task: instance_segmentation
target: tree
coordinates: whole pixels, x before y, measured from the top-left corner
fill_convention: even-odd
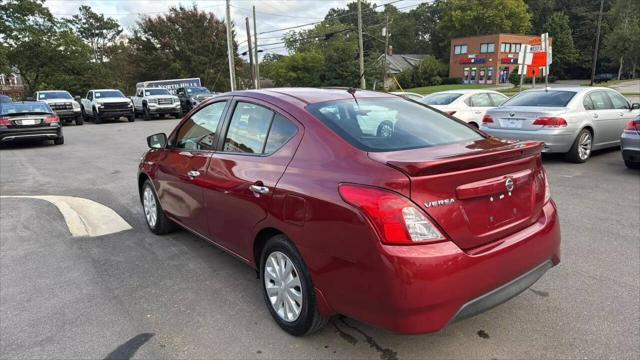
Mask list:
[[[569,23],[569,19],[567,15],[561,12],[556,12],[549,17],[545,23],[542,30],[548,32],[552,38],[553,58],[553,63],[551,67],[551,71],[561,78],[565,78],[568,72],[578,59],[578,54],[573,42],[572,32]]]
[[[87,42],[93,51],[93,60],[100,63],[104,62],[104,57],[107,47],[113,44],[116,39],[123,31],[118,22],[114,19],[105,17],[104,15],[95,13],[89,6],[83,5],[79,7],[79,14],[73,16],[68,23],[75,31],[78,36]]]
[[[443,3],[442,18],[439,25],[439,30],[446,34],[445,39],[449,39],[459,37],[500,33],[528,33],[531,29],[531,16],[526,5],[523,0],[449,0]]]
[[[277,86],[322,86],[321,74],[324,67],[324,57],[320,53],[312,51],[305,52],[299,52],[281,59],[271,68],[269,68],[267,76],[271,78]]]
[[[155,79],[197,77],[201,78],[204,85],[218,91],[222,91],[230,89],[228,73],[226,29],[225,24],[212,13],[199,10],[195,4],[191,9],[181,5],[170,8],[168,14],[155,17],[146,17],[141,20],[129,41],[134,50],[133,61],[136,65],[136,77],[141,80],[151,80]],[[236,64],[240,65],[241,61],[237,54],[237,45],[234,41],[233,47]]]
[[[532,16],[532,32],[535,34],[540,34],[544,32],[544,28],[549,18],[554,12],[559,10],[556,0],[526,0],[526,3]]]
[[[630,63],[632,76],[635,77],[636,68],[640,59],[640,45],[637,40],[640,39],[640,5],[637,1],[627,0],[616,0],[609,15],[614,25],[612,30],[608,33],[604,39],[604,49],[603,53],[618,64],[618,80],[622,76],[625,63]]]

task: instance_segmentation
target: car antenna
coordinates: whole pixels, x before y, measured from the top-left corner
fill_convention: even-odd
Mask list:
[[[357,90],[356,86],[349,87],[347,90],[348,93],[351,94],[354,100],[359,107],[359,104],[355,94]],[[356,84],[361,81],[361,80],[364,76],[366,71],[363,71],[360,75],[356,82]]]

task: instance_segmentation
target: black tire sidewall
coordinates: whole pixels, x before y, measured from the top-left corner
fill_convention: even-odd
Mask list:
[[[283,330],[292,335],[297,336],[301,336],[307,333],[313,324],[314,317],[317,313],[315,295],[315,290],[308,271],[301,256],[295,247],[286,236],[281,234],[271,238],[265,245],[260,258],[260,278],[263,297],[266,305],[269,311],[276,322]],[[275,251],[280,251],[289,257],[293,261],[301,281],[302,286],[303,302],[302,308],[299,318],[292,322],[286,322],[280,318],[273,308],[267,295],[264,283],[264,278],[265,262],[269,255]]]
[[[575,139],[573,144],[570,150],[566,155],[567,160],[576,163],[583,163],[587,161],[591,157],[591,153],[593,150],[593,136],[589,130],[585,128],[580,131]],[[588,133],[591,137],[591,148],[589,154],[586,159],[581,159],[579,155],[579,149],[580,143],[579,145],[580,140],[584,133]]]

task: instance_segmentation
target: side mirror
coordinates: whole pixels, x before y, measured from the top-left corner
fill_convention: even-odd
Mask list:
[[[147,137],[147,143],[149,148],[154,149],[161,149],[166,148],[167,144],[167,137],[165,133],[158,133]]]
[[[635,110],[640,109],[640,103],[633,103],[631,106],[631,110]]]

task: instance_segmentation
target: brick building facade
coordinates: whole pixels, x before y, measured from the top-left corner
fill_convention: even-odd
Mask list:
[[[518,53],[522,46],[538,36],[507,34],[495,34],[452,39],[450,53],[449,76],[462,78],[464,83],[473,84],[489,84],[508,83],[510,74],[517,69]]]

